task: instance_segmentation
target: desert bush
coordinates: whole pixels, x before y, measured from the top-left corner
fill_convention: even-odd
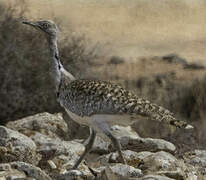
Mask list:
[[[204,65],[196,63],[188,63],[184,65],[184,69],[189,69],[190,71],[190,69],[194,70],[198,70],[205,69],[206,67]]]
[[[24,18],[24,15],[26,11],[26,5],[24,1],[19,1],[23,3],[19,3],[14,6],[7,6],[1,3],[0,6],[0,72],[0,123],[15,119],[32,114],[44,111],[53,112],[57,112],[61,110],[56,100],[49,74],[49,55],[46,41],[42,34],[26,26],[21,23]],[[94,48],[87,49],[86,44],[86,38],[83,36],[75,36],[73,35],[60,39],[59,46],[61,58],[65,67],[71,69],[74,74],[78,77],[88,72],[86,70],[92,60],[96,57]]]
[[[117,56],[112,56],[109,61],[108,64],[118,65],[119,64],[123,64],[125,62],[124,58]]]
[[[166,55],[162,57],[162,60],[167,62],[170,63],[183,64],[183,65],[187,64],[187,61],[185,59],[174,53],[173,53]]]

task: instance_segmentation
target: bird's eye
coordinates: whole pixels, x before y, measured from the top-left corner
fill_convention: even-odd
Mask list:
[[[46,28],[44,29],[48,28],[48,24],[44,23],[42,26],[44,27],[42,28]]]

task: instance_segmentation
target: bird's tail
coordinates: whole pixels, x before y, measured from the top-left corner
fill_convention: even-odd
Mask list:
[[[187,122],[180,120],[176,119],[173,114],[168,110],[162,107],[152,103],[146,100],[139,98],[138,98],[137,102],[136,102],[134,107],[133,105],[133,113],[138,115],[139,114],[149,117],[152,121],[153,120],[169,124],[179,128],[187,129],[191,129],[194,127],[191,125],[187,124]]]

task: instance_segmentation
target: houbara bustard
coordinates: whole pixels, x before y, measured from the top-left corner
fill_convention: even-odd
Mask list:
[[[185,122],[175,119],[173,115],[169,110],[138,97],[134,94],[117,85],[105,81],[95,80],[76,79],[72,74],[65,70],[60,60],[57,44],[58,34],[58,29],[54,22],[46,20],[36,21],[37,22],[24,21],[23,23],[31,26],[41,31],[45,34],[49,47],[51,59],[51,64],[52,74],[58,101],[72,119],[80,124],[86,125],[90,127],[90,135],[85,146],[85,150],[73,167],[74,169],[77,168],[86,155],[91,149],[95,139],[97,132],[103,133],[110,138],[114,146],[118,151],[122,163],[126,163],[122,155],[120,143],[112,133],[110,127],[115,124],[124,125],[130,125],[132,121],[140,115],[145,116],[152,120],[163,122],[181,128],[189,129],[193,127]]]

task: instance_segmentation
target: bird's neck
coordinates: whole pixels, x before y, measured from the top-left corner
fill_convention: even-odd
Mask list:
[[[54,37],[49,37],[48,40],[50,53],[51,59],[51,71],[52,79],[54,83],[56,90],[56,92],[58,92],[59,86],[61,82],[62,76],[64,75],[68,77],[71,81],[75,79],[70,73],[66,71],[60,61],[59,53],[57,45],[57,38],[56,36]]]
[[[51,63],[51,72],[52,80],[54,83],[54,85],[57,93],[59,85],[61,81],[61,70],[60,72],[61,66],[62,66],[59,58],[59,54],[57,44],[57,37],[51,37],[53,38],[48,38],[49,47],[51,59],[53,61],[49,62]]]

